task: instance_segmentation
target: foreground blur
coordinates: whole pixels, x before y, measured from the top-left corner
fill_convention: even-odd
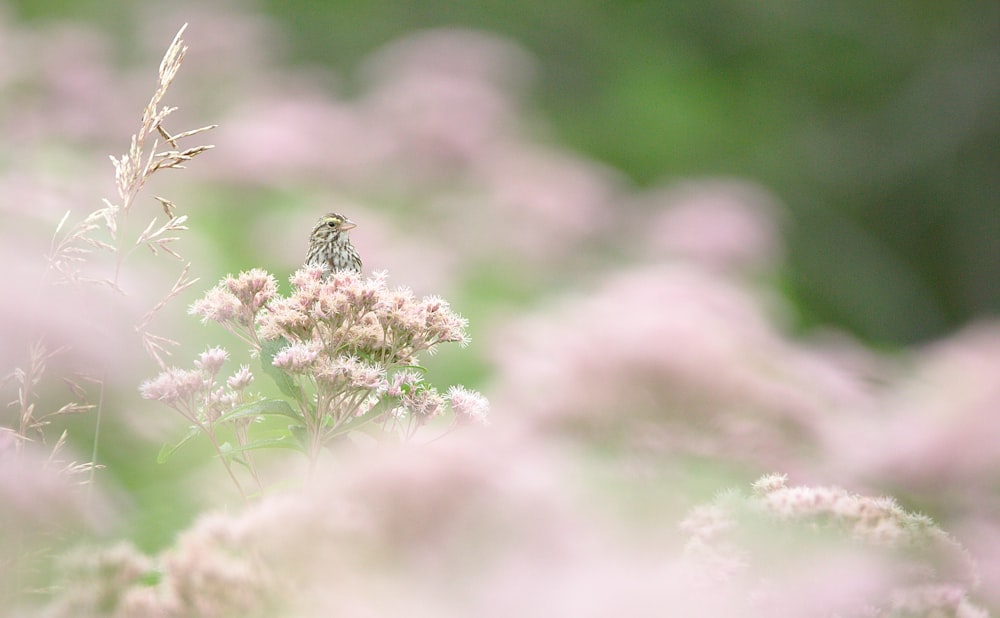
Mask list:
[[[65,211],[78,221],[114,190],[106,154],[121,151],[147,94],[158,55],[179,23],[145,22],[148,61],[118,70],[102,37],[76,25],[31,32],[0,20],[0,120],[8,137],[0,148],[0,256],[11,293],[0,297],[3,387],[15,401],[0,432],[0,552],[5,606],[23,606],[25,615],[77,616],[386,615],[700,615],[713,616],[902,615],[980,616],[977,606],[1000,607],[1000,526],[996,519],[999,460],[992,417],[1000,401],[1000,324],[986,321],[930,345],[889,357],[836,332],[810,338],[789,334],[792,311],[780,295],[782,205],[763,188],[743,179],[700,179],[647,191],[631,188],[615,171],[532,138],[519,95],[529,80],[531,60],[514,45],[495,36],[465,31],[422,32],[385,48],[365,64],[363,92],[352,98],[333,96],[307,75],[278,67],[265,51],[275,34],[257,17],[188,11],[190,52],[170,100],[193,125],[219,122],[215,151],[148,193],[165,192],[191,217],[182,248],[202,282],[257,265],[292,272],[302,261],[310,221],[326,210],[347,211],[360,224],[352,237],[367,263],[417,291],[467,299],[474,338],[467,353],[486,375],[478,385],[492,400],[492,425],[401,445],[359,443],[331,454],[312,482],[243,505],[211,470],[142,466],[183,431],[165,411],[139,398],[139,383],[157,371],[132,328],[171,289],[177,263],[130,255],[119,277],[125,296],[99,288],[54,285],[41,258]],[[95,412],[81,409],[68,445],[52,458],[59,431],[19,432],[18,412],[57,408],[80,395],[102,408],[102,437],[92,484],[79,466],[91,454]],[[163,510],[184,505],[201,515],[175,525],[176,539],[160,552],[141,552],[123,538],[157,518],[135,487],[154,486]],[[154,326],[190,351],[215,338],[183,311],[210,286],[198,284],[161,313]],[[28,372],[30,346],[40,338],[54,354],[42,372]],[[275,457],[266,473],[279,481],[297,462]],[[97,255],[87,264],[99,276],[115,265]],[[161,208],[150,196],[139,229]],[[166,474],[187,476],[158,486]]]

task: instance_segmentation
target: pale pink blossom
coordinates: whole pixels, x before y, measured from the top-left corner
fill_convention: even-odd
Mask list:
[[[266,310],[260,314],[256,323],[257,333],[262,340],[273,340],[283,337],[293,340],[303,341],[311,338],[313,328],[313,324],[300,298],[279,298],[269,304]]]
[[[253,376],[248,365],[244,364],[240,366],[239,370],[226,380],[228,387],[234,391],[240,391],[246,388],[253,380]]]
[[[296,293],[301,293],[311,290],[315,290],[322,282],[327,272],[323,267],[315,265],[308,265],[296,270],[291,276],[289,280]]]
[[[302,374],[311,370],[320,353],[321,349],[318,343],[312,342],[306,343],[292,343],[278,352],[274,357],[272,364],[277,367],[294,374]]]
[[[219,371],[229,356],[227,351],[220,347],[215,346],[202,353],[194,363],[195,367],[200,370],[208,376],[214,377]]]
[[[187,401],[203,392],[206,386],[206,378],[201,371],[185,370],[177,368],[169,368],[153,379],[144,381],[140,387],[140,392],[145,399],[157,400],[169,405]]]
[[[356,357],[341,356],[335,359],[323,358],[314,369],[314,374],[317,380],[326,386],[344,390],[363,389],[378,391],[384,389],[386,384],[384,369],[377,365],[363,362]]]
[[[489,425],[489,401],[479,393],[468,389],[462,386],[457,385],[449,388],[446,395],[457,422],[484,425]]]
[[[463,346],[468,345],[469,341],[466,331],[468,324],[468,320],[452,312],[448,302],[437,296],[424,297],[418,309],[423,317],[423,328],[426,328],[428,333],[426,337],[429,346],[434,346],[442,342],[458,343]]]
[[[237,319],[240,314],[241,306],[238,298],[228,290],[221,287],[216,287],[209,290],[203,297],[192,304],[189,309],[189,314],[201,316],[203,324],[210,321],[221,322]]]
[[[320,279],[322,270],[307,269],[292,275],[294,289],[290,297],[277,297],[259,314],[258,333],[262,340],[272,340],[282,337],[296,341],[320,341],[328,349],[358,350],[373,353],[378,362],[408,364],[420,352],[433,350],[438,344],[452,342],[467,343],[467,320],[452,311],[447,302],[435,295],[418,299],[408,287],[388,288],[385,272],[377,272],[367,279],[343,270]]]
[[[349,364],[348,374],[351,386],[357,389],[364,389],[375,391],[385,388],[385,372],[380,366],[373,364],[361,362],[357,359],[352,357],[343,361]]]
[[[277,293],[277,286],[274,277],[260,269],[241,272],[238,276],[229,275],[217,285],[209,290],[203,297],[190,306],[188,313],[201,316],[203,323],[214,321],[225,325],[232,330],[247,330],[253,325],[257,315],[267,306]]]
[[[242,272],[237,277],[229,276],[223,282],[225,286],[238,300],[240,304],[248,308],[251,313],[255,314],[269,302],[277,293],[277,283],[272,274],[258,268]]]

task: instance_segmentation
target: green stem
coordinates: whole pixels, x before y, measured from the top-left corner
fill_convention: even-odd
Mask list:
[[[92,498],[96,472],[99,442],[103,412],[103,405],[105,397],[105,385],[107,376],[106,371],[101,375],[94,435],[91,459],[91,465],[88,486],[88,499]]]

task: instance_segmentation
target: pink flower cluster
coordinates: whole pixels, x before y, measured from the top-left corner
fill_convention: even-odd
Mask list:
[[[629,530],[613,527],[585,493],[566,491],[576,473],[564,465],[568,462],[529,437],[470,432],[430,445],[406,444],[372,453],[345,454],[337,466],[296,491],[272,493],[241,512],[204,515],[168,550],[151,558],[116,548],[100,552],[68,582],[55,617],[89,615],[102,600],[115,602],[123,618],[159,615],[246,615],[252,605],[263,615],[327,616],[331,615],[524,616],[540,618],[553,615],[658,617],[665,614],[719,618],[799,618],[803,616],[984,618],[988,614],[968,599],[975,585],[961,563],[948,563],[959,549],[938,527],[881,499],[851,494],[838,489],[788,487],[780,476],[760,480],[751,496],[735,492],[693,510],[678,532],[673,521],[654,517],[630,521]],[[853,532],[850,524],[871,520],[905,531],[892,545]],[[153,570],[161,574],[153,584],[144,580]]]
[[[316,457],[319,448],[360,420],[380,422],[385,430],[398,430],[407,435],[451,408],[454,424],[486,423],[488,403],[482,395],[456,385],[443,395],[424,381],[416,366],[420,352],[432,353],[441,343],[467,344],[466,320],[452,311],[447,302],[436,296],[417,298],[408,288],[388,288],[384,272],[368,278],[344,271],[330,272],[320,267],[306,267],[295,272],[290,279],[293,289],[289,296],[279,296],[274,278],[259,268],[226,278],[191,306],[190,313],[223,326],[249,343],[251,353],[261,357],[266,370],[277,370],[285,375],[278,383],[297,413],[309,437],[307,449]],[[211,389],[211,380],[222,361],[207,352],[192,371],[170,369],[142,386],[143,395],[180,409],[187,417],[195,417],[230,401],[233,397]],[[243,368],[227,382],[233,386],[249,383],[249,371]]]
[[[273,365],[291,375],[300,388],[316,393],[316,416],[331,417],[335,427],[347,420],[372,412],[377,403],[384,405],[383,421],[387,427],[402,422],[408,433],[444,411],[449,397],[442,397],[434,388],[424,385],[419,375],[406,368],[416,364],[420,352],[432,352],[442,343],[467,343],[466,320],[453,312],[445,301],[432,295],[418,300],[408,288],[388,289],[384,272],[366,279],[349,272],[329,272],[317,267],[307,267],[296,272],[291,279],[294,290],[290,296],[274,299],[257,320],[257,334],[263,342],[289,342],[273,358]],[[455,389],[453,407],[456,422],[467,418],[485,419],[485,405],[470,413],[470,392]]]
[[[870,399],[857,377],[815,351],[795,343],[773,329],[762,303],[743,287],[713,271],[690,264],[674,263],[649,265],[612,274],[588,292],[565,297],[530,315],[518,317],[494,334],[494,356],[500,371],[491,398],[498,405],[518,410],[524,420],[546,432],[566,433],[599,442],[610,435],[627,447],[667,454],[700,456],[752,465],[762,473],[775,467],[793,472],[803,467],[803,457],[820,449],[821,418],[864,404]]]
[[[853,616],[932,616],[985,617],[987,613],[969,601],[969,593],[979,585],[978,571],[964,548],[927,517],[907,512],[890,498],[856,495],[837,487],[788,487],[784,475],[768,475],[755,482],[753,496],[731,493],[719,497],[714,503],[695,509],[680,526],[689,536],[685,550],[701,578],[719,594],[732,595],[753,609],[753,615],[801,615],[819,608]],[[816,571],[808,577],[823,579],[824,593],[810,598],[793,593],[794,584],[803,585],[804,569]]]
[[[332,356],[360,356],[386,367],[410,365],[422,351],[432,353],[439,344],[452,342],[465,345],[469,342],[465,331],[467,321],[453,312],[446,301],[434,296],[417,299],[408,288],[389,289],[386,285],[384,272],[366,279],[347,271],[328,273],[319,267],[307,267],[296,272],[291,279],[294,290],[289,297],[275,299],[260,316],[257,325],[260,339],[268,342],[281,338],[311,346]]]
[[[226,412],[245,401],[244,389],[254,380],[248,365],[243,365],[231,376],[227,378],[223,384],[219,383],[218,375],[229,354],[220,347],[213,347],[202,353],[194,363],[196,369],[188,370],[172,367],[167,369],[153,379],[144,381],[140,387],[142,398],[159,401],[180,412],[186,419],[195,424],[212,423]]]

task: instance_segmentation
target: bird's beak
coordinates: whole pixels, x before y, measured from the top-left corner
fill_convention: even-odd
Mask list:
[[[341,231],[346,231],[357,227],[357,224],[347,219],[345,219],[340,226]]]

